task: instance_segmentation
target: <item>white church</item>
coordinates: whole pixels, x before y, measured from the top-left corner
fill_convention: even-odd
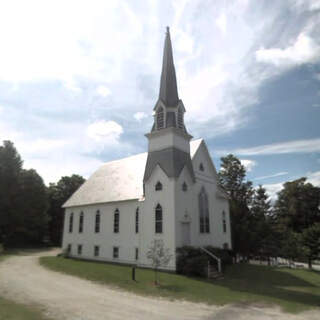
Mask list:
[[[169,30],[167,27],[164,50],[159,97],[154,108],[154,123],[151,131],[145,135],[148,140],[148,152],[105,163],[69,198],[63,206],[65,210],[63,237],[63,249],[68,251],[72,257],[137,265],[150,268],[151,263],[146,254],[154,239],[162,239],[173,257],[166,269],[176,270],[176,249],[185,245],[199,247],[210,245],[217,248],[231,249],[231,235],[228,197],[218,184],[218,175],[203,138],[193,141],[184,124],[185,108],[178,95],[175,71]]]

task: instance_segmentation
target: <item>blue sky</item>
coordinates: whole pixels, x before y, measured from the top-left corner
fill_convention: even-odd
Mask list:
[[[170,26],[177,75],[179,94],[186,108],[186,124],[189,131],[195,138],[204,137],[218,169],[220,156],[234,152],[248,169],[248,177],[256,184],[263,184],[272,196],[280,189],[283,182],[305,176],[316,185],[320,185],[320,0],[256,1],[252,0],[226,1],[187,0],[163,1],[72,1],[19,1],[13,0],[0,3],[0,140],[10,139],[14,142],[23,159],[26,168],[35,168],[43,177],[46,183],[55,182],[63,175],[75,173],[88,177],[103,162],[146,151],[147,141],[144,134],[150,131],[152,123],[152,111],[158,95],[165,27]]]

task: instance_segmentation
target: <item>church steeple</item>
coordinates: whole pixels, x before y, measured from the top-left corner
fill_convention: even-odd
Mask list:
[[[160,85],[159,98],[154,108],[154,124],[151,131],[152,132],[169,128],[176,128],[185,133],[187,133],[184,123],[184,117],[185,109],[183,104],[178,95],[176,75],[174,66],[172,48],[170,36],[169,27],[167,27],[166,35],[165,39],[163,55],[162,71],[161,74]]]
[[[165,105],[167,107],[176,107],[179,101],[175,69],[173,60],[172,47],[171,43],[169,27],[167,27],[165,42],[164,46],[163,59],[161,78],[160,87],[159,97]]]

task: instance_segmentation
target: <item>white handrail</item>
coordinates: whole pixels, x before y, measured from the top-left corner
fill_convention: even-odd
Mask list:
[[[218,264],[218,270],[221,274],[221,259],[216,256],[212,253],[203,247],[200,247],[201,251],[202,250],[216,260],[217,260]]]

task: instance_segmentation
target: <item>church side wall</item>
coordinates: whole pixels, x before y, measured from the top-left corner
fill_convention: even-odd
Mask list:
[[[113,203],[67,208],[65,212],[65,217],[63,243],[63,249],[67,249],[68,244],[72,244],[71,256],[93,260],[110,261],[124,263],[136,263],[135,256],[135,248],[139,248],[139,233],[135,234],[135,220],[136,208],[140,206],[140,217],[141,215],[141,202],[135,201],[129,201]],[[120,214],[120,222],[119,233],[114,233],[114,212],[118,207]],[[100,233],[95,233],[95,216],[98,209],[101,216],[100,229]],[[82,210],[84,217],[83,232],[79,234],[79,217]],[[73,221],[73,229],[71,234],[69,231],[69,218],[72,211],[74,216]],[[113,258],[113,247],[119,247],[119,258]],[[100,246],[98,258],[94,256],[94,246]],[[82,254],[78,256],[77,249],[77,245],[82,245]],[[141,225],[139,230],[141,233]]]

